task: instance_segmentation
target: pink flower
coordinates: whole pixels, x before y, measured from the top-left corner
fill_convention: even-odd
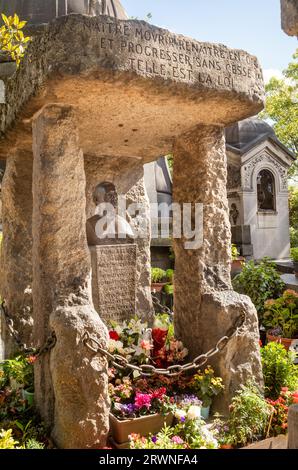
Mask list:
[[[146,351],[150,351],[152,349],[152,345],[151,345],[150,341],[146,340],[142,340],[140,345],[142,349],[144,349]]]
[[[37,358],[37,356],[32,355],[27,358],[27,362],[30,364],[34,364],[36,362]]]
[[[282,387],[281,391],[284,392],[288,392],[289,391],[288,387]]]
[[[172,442],[179,445],[180,444],[184,444],[184,441],[178,436],[173,436],[171,440],[172,440]]]
[[[145,394],[137,392],[135,398],[135,405],[137,409],[141,409],[141,408],[145,407],[148,409],[149,409],[151,405],[152,395],[150,394]]]

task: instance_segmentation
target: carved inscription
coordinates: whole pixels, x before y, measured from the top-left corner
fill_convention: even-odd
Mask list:
[[[256,58],[241,50],[231,50],[222,45],[217,45],[202,43],[173,34],[167,31],[137,22],[109,22],[103,19],[96,26],[103,35],[99,44],[102,55],[106,55],[109,50],[126,58],[128,68],[145,75],[159,76],[167,79],[191,82],[197,82],[212,87],[233,88],[235,81],[248,80],[253,84],[257,81],[262,82],[262,75]]]
[[[130,318],[135,315],[136,274],[136,245],[110,245],[108,246],[102,246],[90,247],[92,267],[92,293],[94,305],[101,318],[107,321],[112,320],[122,321]]]

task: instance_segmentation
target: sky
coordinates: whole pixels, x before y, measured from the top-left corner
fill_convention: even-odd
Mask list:
[[[252,54],[256,55],[260,61],[264,71],[265,82],[273,75],[280,76],[282,70],[286,68],[291,59],[294,52],[298,45],[297,39],[286,35],[281,28],[280,0],[121,0],[121,1],[129,16],[133,16],[143,19],[150,12],[152,16],[151,23],[177,33],[184,34],[200,41],[204,41],[224,44],[229,47],[243,49]]]

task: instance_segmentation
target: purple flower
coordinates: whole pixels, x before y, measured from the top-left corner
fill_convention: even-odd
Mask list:
[[[154,444],[156,444],[157,440],[157,437],[155,436],[154,435],[151,439]]]
[[[177,403],[183,407],[184,406],[190,406],[188,405],[195,406],[201,406],[202,404],[202,403],[198,398],[196,395],[186,394],[182,395],[178,395],[174,397],[176,403]]]
[[[181,422],[184,423],[186,419],[185,416],[182,416],[180,419]]]
[[[128,403],[130,404],[122,404],[121,407],[121,412],[126,415],[130,415],[134,413],[135,409],[135,405],[132,403]]]

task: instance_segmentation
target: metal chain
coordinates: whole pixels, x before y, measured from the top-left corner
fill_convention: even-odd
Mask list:
[[[23,343],[20,339],[20,335],[14,327],[14,323],[13,319],[12,319],[9,314],[4,300],[0,305],[0,311],[4,318],[9,332],[11,336],[15,341],[17,345],[20,352],[26,355],[33,355],[39,357],[53,349],[56,344],[57,339],[54,330],[51,334],[46,340],[43,346],[39,348],[28,348],[26,344]]]
[[[159,309],[160,309],[161,312],[166,313],[172,317],[173,317],[173,313],[170,308],[165,305],[162,305],[158,298],[154,295],[152,293],[152,299],[153,305]]]
[[[138,372],[143,376],[151,377],[154,375],[161,375],[169,377],[176,377],[189,370],[195,370],[200,368],[207,363],[210,358],[219,353],[226,347],[230,340],[238,334],[245,321],[245,314],[238,318],[233,327],[230,328],[226,335],[219,339],[214,348],[204,354],[199,355],[190,363],[173,365],[165,369],[161,369],[149,364],[144,364],[139,366],[129,363],[128,359],[118,354],[112,354],[101,346],[99,342],[91,336],[89,332],[85,332],[82,338],[82,341],[89,350],[96,354],[100,354],[106,357],[110,361],[112,365],[121,370],[130,369]]]

